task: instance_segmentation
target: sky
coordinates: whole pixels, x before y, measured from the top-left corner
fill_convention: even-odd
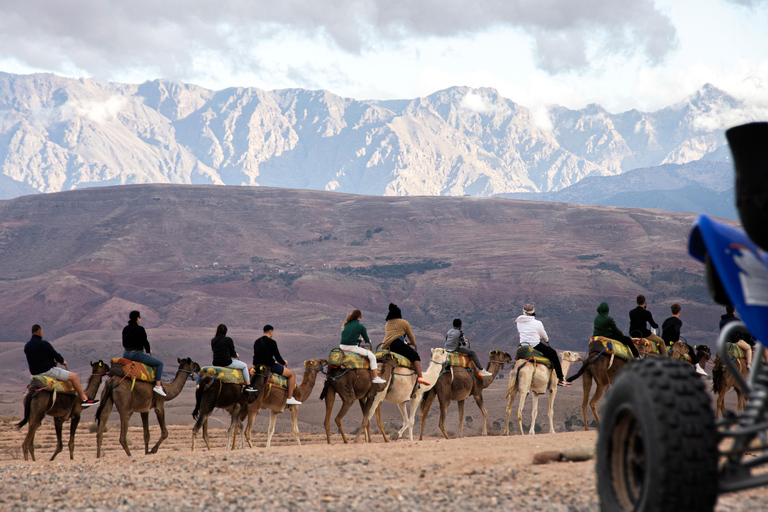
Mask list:
[[[323,89],[355,99],[396,99],[420,97],[451,86],[494,87],[505,97],[530,108],[554,104],[576,109],[595,102],[615,113],[635,108],[649,112],[682,101],[707,82],[751,104],[768,107],[768,0],[279,0],[120,0],[36,0],[30,1],[0,0],[0,71],[15,73],[51,72],[63,76],[132,83],[159,78],[191,83],[215,90],[236,86],[267,89],[296,88]]]

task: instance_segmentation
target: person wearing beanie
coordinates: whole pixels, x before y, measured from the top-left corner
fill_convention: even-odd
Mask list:
[[[559,386],[571,386],[572,384],[564,380],[561,364],[557,352],[548,345],[549,341],[542,322],[535,318],[535,310],[534,306],[530,304],[526,304],[523,309],[523,314],[516,319],[516,323],[520,338],[520,345],[527,345],[542,353],[547,359],[551,361],[557,376]]]
[[[448,331],[445,338],[446,339],[445,348],[446,352],[454,352],[466,354],[470,356],[481,376],[492,376],[492,374],[483,368],[475,352],[466,347],[467,341],[463,333],[461,320],[457,318],[453,320],[453,328]]]
[[[639,359],[639,354],[636,347],[630,338],[618,329],[614,320],[608,315],[609,311],[609,305],[605,302],[601,302],[597,309],[598,315],[595,317],[593,325],[593,337],[600,336],[621,342],[627,346],[633,354],[636,359]]]
[[[397,305],[390,303],[388,309],[388,313],[386,317],[385,332],[385,336],[381,346],[382,350],[389,350],[405,357],[412,362],[418,377],[417,382],[428,387],[431,384],[423,378],[422,368],[420,358],[416,350],[417,347],[414,336],[409,323],[402,319],[402,314],[400,309]],[[409,341],[408,345],[405,342],[406,336]]]
[[[155,367],[156,375],[156,384],[152,390],[162,396],[166,396],[161,383],[163,368],[163,362],[151,356],[151,350],[145,329],[140,325],[141,319],[139,311],[134,310],[130,312],[128,325],[122,330],[122,341],[124,349],[123,358],[145,364],[149,366]]]

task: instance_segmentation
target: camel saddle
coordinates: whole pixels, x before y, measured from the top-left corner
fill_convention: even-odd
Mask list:
[[[515,360],[527,360],[538,364],[542,364],[551,369],[553,366],[552,362],[539,351],[528,345],[520,345],[517,350]]]
[[[661,355],[661,353],[660,348],[658,343],[652,340],[644,338],[631,338],[635,346],[639,348],[639,343],[644,340],[650,343],[651,349],[652,347],[652,352],[650,353],[657,355]]]
[[[33,391],[43,390],[47,391],[70,394],[75,394],[73,384],[69,381],[63,381],[49,377],[37,375],[32,377],[29,386]]]
[[[414,369],[413,363],[405,357],[400,354],[386,350],[377,350],[375,354],[377,361],[383,359],[386,355],[391,354],[396,358],[399,367],[404,367],[410,369]]]
[[[348,369],[370,369],[370,364],[367,357],[363,357],[355,353],[347,351],[344,351],[338,348],[334,348],[330,353],[328,360],[329,367],[334,366],[340,367],[342,366]]]
[[[472,368],[473,366],[471,356],[462,353],[456,352],[452,352],[446,351],[447,358],[445,365],[447,367],[451,367]]]
[[[242,370],[225,367],[211,366],[206,366],[201,368],[200,373],[200,377],[209,376],[224,383],[229,383],[244,384]]]
[[[286,377],[279,375],[275,373],[271,373],[269,378],[267,381],[267,386],[275,386],[287,389],[287,384],[288,380]],[[250,375],[252,380],[257,368],[254,367],[253,366],[250,370]]]
[[[590,342],[595,341],[600,341],[604,348],[605,353],[609,355],[614,355],[619,358],[628,361],[635,359],[631,350],[624,344],[615,340],[601,336],[597,336],[590,338]]]
[[[732,361],[741,358],[746,358],[744,351],[735,343],[727,342],[727,348],[729,357]]]
[[[128,378],[138,381],[156,383],[155,367],[150,366],[121,357],[117,357],[110,359],[111,366],[109,375]]]

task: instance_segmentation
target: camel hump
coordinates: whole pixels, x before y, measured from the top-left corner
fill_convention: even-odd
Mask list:
[[[52,392],[55,391],[59,393],[76,394],[73,385],[70,381],[63,381],[53,378],[39,375],[37,376],[33,376],[30,382],[29,386],[33,391],[38,390],[43,390]]]
[[[244,384],[243,376],[241,370],[232,368],[213,366],[206,366],[201,368],[200,373],[200,377],[208,376],[223,383],[231,383]]]
[[[129,378],[152,383],[156,382],[155,373],[155,368],[139,362],[132,361],[128,359],[120,357],[111,358],[110,376],[117,376]]]
[[[400,354],[386,350],[377,350],[375,354],[377,361],[381,361],[385,357],[390,354],[394,356],[398,364],[398,366],[407,368],[414,369],[413,363],[404,356]]]
[[[334,348],[330,353],[328,360],[329,366],[343,366],[349,369],[370,369],[370,364],[368,358],[364,357],[352,352],[342,350],[338,348]]]
[[[537,364],[542,364],[549,368],[553,368],[552,362],[547,358],[539,351],[532,347],[528,345],[520,345],[517,350],[515,360],[526,360],[534,362]]]

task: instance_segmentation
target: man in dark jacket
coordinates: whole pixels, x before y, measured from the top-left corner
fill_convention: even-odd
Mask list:
[[[645,338],[659,344],[660,348],[666,348],[663,339],[651,332],[648,328],[648,324],[655,329],[660,328],[654,320],[650,311],[647,310],[645,297],[639,294],[636,299],[637,307],[629,312],[630,322],[629,332],[630,336]]]
[[[672,315],[663,322],[662,327],[662,337],[666,344],[670,346],[680,340],[680,333],[682,325],[682,322],[679,318],[681,310],[681,306],[675,302],[670,308]]]
[[[156,383],[153,389],[154,392],[163,396],[167,396],[162,387],[162,382],[163,362],[151,356],[151,350],[145,329],[138,324],[141,322],[140,312],[135,310],[130,312],[128,325],[122,330],[122,341],[124,348],[123,358],[155,367],[156,377]]]
[[[299,405],[302,403],[292,397],[295,386],[295,373],[287,368],[287,362],[281,357],[276,343],[273,339],[274,329],[271,325],[267,324],[263,329],[264,335],[254,341],[254,349],[253,366],[266,366],[273,372],[288,378],[288,398],[286,402],[287,405]]]
[[[212,365],[222,367],[237,369],[241,370],[246,385],[245,390],[249,392],[256,392],[250,384],[250,377],[247,365],[246,363],[237,359],[239,355],[235,350],[233,339],[226,336],[228,330],[225,324],[219,324],[217,327],[216,335],[211,341],[211,346],[213,354],[213,358]]]
[[[32,326],[32,337],[25,345],[24,350],[27,360],[30,373],[34,376],[42,376],[71,382],[82,403],[82,406],[87,407],[98,403],[98,400],[94,400],[88,399],[83,390],[77,374],[57,367],[58,362],[66,367],[66,362],[63,357],[52,346],[49,342],[42,339],[43,334],[43,330],[40,325],[36,324]]]
[[[627,346],[633,354],[635,358],[639,358],[639,354],[632,340],[621,331],[617,327],[614,320],[608,315],[609,311],[609,305],[605,302],[601,302],[597,309],[598,314],[594,320],[593,336],[600,336],[621,342]]]

